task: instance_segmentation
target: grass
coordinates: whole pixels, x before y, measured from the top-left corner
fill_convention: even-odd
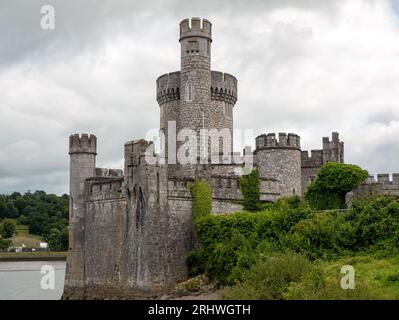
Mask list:
[[[16,234],[11,238],[13,247],[20,247],[24,244],[26,247],[31,248],[37,248],[39,247],[39,243],[43,241],[43,239],[41,236],[35,235],[29,233],[29,226],[25,225],[18,224],[18,219],[9,219],[12,220],[16,225]]]
[[[6,261],[25,260],[29,261],[30,260],[65,260],[67,256],[67,252],[54,252],[48,251],[46,252],[24,252],[16,253],[10,252],[4,253],[0,253],[0,261]]]
[[[226,299],[256,299],[319,300],[395,300],[399,299],[399,255],[389,256],[384,257],[379,255],[362,253],[357,255],[345,257],[332,261],[317,261],[311,262],[311,267],[303,268],[302,273],[296,274],[290,266],[300,266],[291,255],[281,255],[278,261],[272,256],[264,261],[260,261],[246,273],[241,281],[232,287],[226,288],[222,295]],[[340,285],[343,276],[341,269],[345,264],[353,267],[355,271],[355,288],[343,290]]]

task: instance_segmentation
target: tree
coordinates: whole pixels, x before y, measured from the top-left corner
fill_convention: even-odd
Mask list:
[[[241,189],[243,197],[243,202],[244,210],[251,211],[259,211],[261,207],[260,202],[260,187],[259,170],[255,169],[249,174],[241,177],[240,182]]]
[[[49,233],[48,240],[49,245],[50,249],[55,250],[65,251],[68,250],[68,239],[69,235],[68,230],[67,228],[62,228],[64,229],[60,230],[56,228],[52,228]]]
[[[329,162],[321,166],[316,178],[309,186],[305,194],[305,198],[308,202],[312,209],[320,210],[333,209],[345,208],[345,194],[367,179],[368,173],[367,171],[362,169],[358,166],[350,164],[344,164],[332,162]]]
[[[0,229],[0,233],[2,237],[2,238],[7,239],[12,238],[15,233],[16,229],[16,225],[15,224],[12,220],[6,219],[5,219]]]

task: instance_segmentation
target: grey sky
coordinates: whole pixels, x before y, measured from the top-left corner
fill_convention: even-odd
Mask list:
[[[179,69],[178,23],[184,18],[195,16],[208,18],[213,24],[212,69],[233,73],[239,80],[239,98],[235,111],[235,127],[263,132],[296,132],[302,137],[302,149],[321,148],[321,138],[337,130],[345,142],[346,162],[358,164],[373,173],[399,172],[399,22],[399,5],[397,1],[372,0],[321,1],[317,0],[255,1],[157,1],[101,0],[69,1],[3,0],[0,4],[0,149],[0,193],[41,189],[50,192],[61,193],[68,192],[68,137],[70,133],[89,132],[98,136],[98,153],[97,162],[99,166],[122,167],[123,142],[145,136],[147,130],[159,126],[159,110],[155,97],[155,80],[159,75]],[[40,27],[40,7],[46,4],[54,5],[56,12],[56,30],[44,32]]]

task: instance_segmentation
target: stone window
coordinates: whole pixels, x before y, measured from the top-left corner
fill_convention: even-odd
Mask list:
[[[198,41],[190,41],[188,42],[187,53],[198,53],[199,51],[199,45]]]
[[[193,99],[193,86],[191,81],[189,80],[186,85],[186,101],[191,102]]]
[[[226,103],[224,105],[224,114],[226,118],[232,119],[233,115],[233,108],[232,104]]]

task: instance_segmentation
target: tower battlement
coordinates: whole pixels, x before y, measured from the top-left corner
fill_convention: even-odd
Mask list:
[[[97,139],[95,135],[91,134],[74,134],[69,136],[69,154],[80,153],[98,154],[97,153]]]
[[[224,101],[234,105],[237,100],[237,79],[233,75],[217,71],[211,71],[211,99],[214,100]],[[156,96],[158,104],[161,105],[174,100],[180,100],[180,91],[181,75],[180,71],[174,72],[162,75],[156,80]]]
[[[257,137],[256,138],[256,150],[267,149],[283,148],[294,149],[300,149],[300,139],[299,135],[291,133],[285,134],[287,133],[278,133],[278,140],[275,133],[269,133],[267,134],[263,134]]]
[[[175,100],[180,100],[180,71],[170,73],[159,76],[156,82],[157,87],[156,91],[157,95],[156,97],[159,105]]]
[[[230,74],[217,71],[211,71],[211,100],[219,100],[224,101],[230,103],[234,105],[237,100],[237,80],[234,76]]]
[[[194,17],[192,18],[191,19],[191,27],[190,24],[190,19],[184,19],[180,24],[180,41],[181,41],[186,38],[191,37],[201,37],[206,38],[212,41],[212,25],[210,21],[206,19],[196,18],[198,17]]]

